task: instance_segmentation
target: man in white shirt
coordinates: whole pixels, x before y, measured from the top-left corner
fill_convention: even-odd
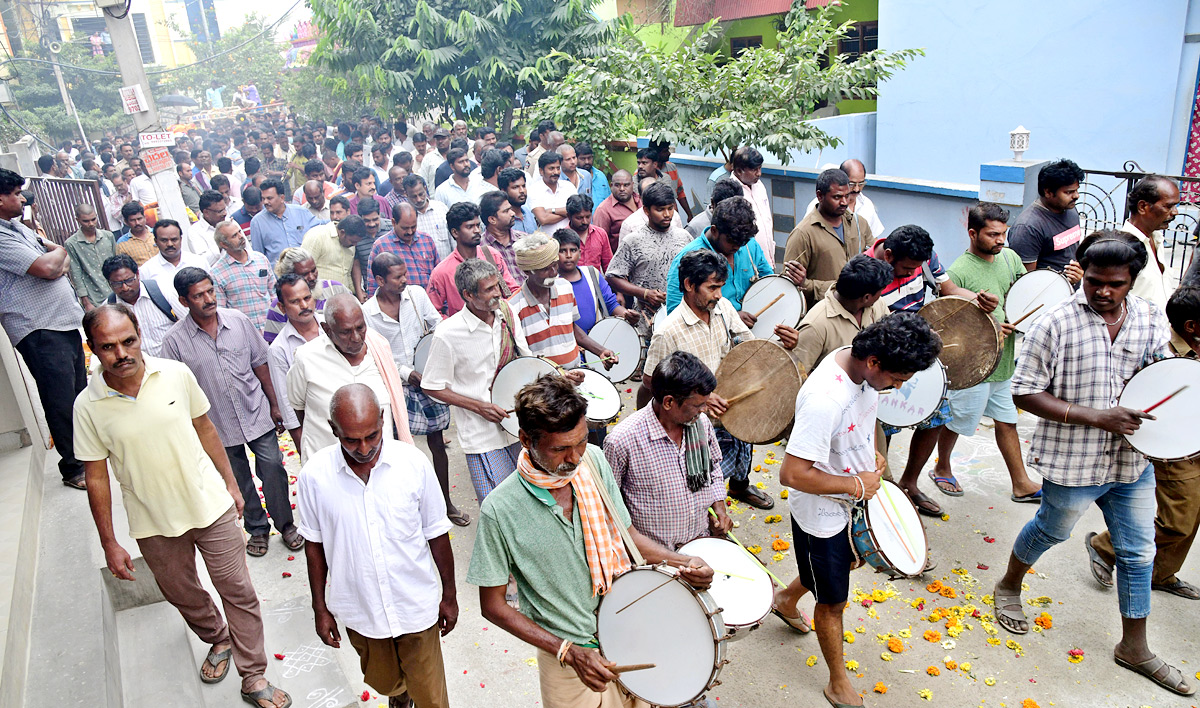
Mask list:
[[[175,273],[181,268],[189,266],[207,270],[209,266],[207,259],[202,256],[183,250],[183,239],[179,223],[170,219],[158,219],[153,230],[154,240],[159,252],[140,266],[141,277],[154,280],[172,303],[178,298],[173,281]]]
[[[138,319],[141,338],[141,350],[149,356],[159,356],[164,335],[179,318],[172,307],[178,300],[169,300],[153,279],[143,282],[139,275],[139,269],[135,260],[127,254],[117,254],[106,259],[102,265],[102,273],[113,292],[106,301],[113,303],[120,301],[132,308]]]
[[[467,526],[471,518],[458,510],[450,500],[448,460],[443,434],[450,422],[450,407],[434,400],[421,390],[422,373],[416,367],[415,355],[418,343],[442,321],[441,315],[434,307],[424,289],[407,283],[407,265],[402,256],[389,251],[382,251],[374,258],[371,265],[372,275],[377,287],[374,296],[362,305],[368,326],[388,340],[396,366],[402,380],[410,431],[414,436],[425,435],[450,520],[458,526]]]
[[[389,706],[450,707],[440,638],[454,629],[458,616],[449,520],[430,464],[413,445],[388,439],[379,400],[368,386],[352,383],[337,390],[330,401],[330,423],[338,442],[321,450],[303,466],[298,484],[297,499],[302,534],[308,542],[306,556],[318,636],[325,645],[340,647],[339,619],[345,626],[348,640],[361,657],[365,682],[380,694],[389,696]]]
[[[1128,197],[1129,216],[1121,229],[1137,238],[1146,248],[1151,259],[1138,275],[1131,289],[1132,293],[1151,302],[1161,309],[1165,308],[1170,292],[1164,277],[1165,264],[1162,258],[1162,232],[1178,214],[1180,191],[1174,181],[1160,175],[1149,175],[1135,184]]]
[[[577,193],[576,187],[568,181],[561,180],[561,170],[562,156],[556,152],[548,151],[537,158],[540,175],[528,185],[528,203],[539,226],[539,230],[551,235],[561,228],[569,228],[569,216],[566,210],[566,200]]]
[[[466,152],[460,149],[451,149],[446,156],[446,160],[451,166],[451,176],[435,189],[434,197],[448,208],[459,202],[470,201],[477,204],[477,200],[471,200],[470,190],[472,184],[470,179],[471,167],[470,158]]]
[[[425,155],[421,163],[419,174],[427,184],[434,184],[437,170],[440,165],[446,161],[445,157],[450,148],[450,134],[446,129],[439,127],[434,130],[433,139],[434,145]]]
[[[807,378],[795,401],[796,418],[780,473],[780,483],[793,490],[788,498],[792,520],[792,533],[800,579],[805,591],[811,591],[816,601],[814,621],[818,641],[829,666],[829,680],[823,695],[831,705],[862,705],[842,661],[843,615],[849,592],[849,574],[857,559],[845,529],[849,523],[848,500],[865,501],[879,490],[884,460],[874,447],[879,391],[899,386],[935,361],[942,346],[925,320],[915,313],[899,312],[862,329],[850,345],[828,355]]]
[[[136,158],[131,161],[131,166],[134,171],[134,176],[129,182],[129,186],[134,199],[144,205],[157,202],[158,198],[150,177],[143,173],[143,164],[140,159]]]
[[[763,163],[763,156],[755,148],[744,146],[736,150],[731,158],[734,176],[743,186],[743,195],[754,207],[758,232],[755,239],[760,245],[770,264],[774,268],[776,246],[773,227],[773,216],[766,188],[761,179],[761,167]]]
[[[404,178],[403,187],[409,202],[417,212],[417,230],[430,236],[437,250],[439,261],[445,259],[456,246],[449,232],[446,219],[448,207],[439,201],[430,198],[427,181],[420,175],[411,174]]]
[[[200,218],[189,227],[185,247],[187,252],[201,257],[206,264],[200,267],[206,268],[218,259],[221,252],[215,241],[215,226],[225,220],[228,210],[228,205],[223,194],[215,190],[207,190],[199,196]]]
[[[275,291],[279,305],[288,320],[268,346],[268,363],[272,384],[276,392],[284,426],[289,431],[297,431],[300,427],[300,422],[287,396],[287,376],[295,357],[297,348],[321,336],[322,315],[316,311],[316,304],[311,290],[304,275],[293,272],[280,276],[276,282]]]
[[[839,168],[848,175],[851,199],[849,210],[854,213],[856,217],[866,222],[877,239],[888,235],[883,232],[884,227],[878,216],[874,203],[862,192],[867,182],[865,167],[862,162],[856,159],[849,159],[840,164]],[[807,207],[805,213],[812,211],[818,204],[815,197]]]

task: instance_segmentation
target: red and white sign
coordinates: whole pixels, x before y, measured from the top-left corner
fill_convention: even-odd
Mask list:
[[[124,111],[126,115],[148,111],[148,106],[141,85],[134,85],[130,86],[121,87],[119,91]]]
[[[169,130],[164,132],[151,132],[139,133],[138,138],[139,144],[141,148],[163,147],[173,147],[175,144],[175,139]]]
[[[156,147],[151,149],[142,151],[140,155],[147,173],[151,175],[175,168],[175,164],[168,147]]]

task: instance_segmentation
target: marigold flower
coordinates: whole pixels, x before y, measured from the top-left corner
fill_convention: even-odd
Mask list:
[[[933,643],[940,642],[941,640],[941,634],[939,631],[930,629],[924,632],[923,637],[926,641]]]
[[[882,652],[881,655],[881,659],[888,662],[892,661],[893,657],[890,652]]]
[[[901,653],[905,650],[905,644],[899,639],[893,638],[888,640],[887,646],[889,651],[896,654]]]
[[[780,491],[779,495],[781,499],[788,499],[789,494],[789,490],[785,488]]]
[[[987,643],[992,646],[999,646],[1001,642],[999,638],[995,637],[988,637],[986,640]]]
[[[918,691],[918,695],[922,698],[927,701],[932,701],[932,694],[931,690],[927,689],[922,689]]]
[[[772,543],[772,549],[776,551],[783,551],[788,550],[790,546],[789,542],[781,539],[775,539]]]
[[[1043,612],[1036,617],[1034,621],[1036,625],[1044,629],[1052,629],[1052,617],[1049,613]]]
[[[849,660],[845,662],[846,669],[850,671],[855,672],[859,669],[859,663],[855,660]]]
[[[940,669],[936,666],[930,666],[926,668],[926,673],[931,676],[935,676],[935,677],[940,675]]]
[[[956,590],[952,587],[948,586],[944,586],[940,589],[939,594],[943,597],[952,599],[957,597]]]
[[[843,637],[845,643],[849,644],[853,644],[855,640],[854,634],[849,631],[845,631]]]
[[[907,627],[906,628],[899,630],[897,634],[903,638],[909,638],[912,636],[912,632],[911,628]]]
[[[873,691],[880,694],[886,694],[889,688],[882,682],[877,682],[874,687]]]
[[[810,655],[806,660],[806,666],[812,667],[816,665],[818,660],[815,655]]]
[[[988,686],[994,686],[996,683],[996,678],[989,676],[984,679],[984,683]]]
[[[968,662],[964,662],[959,665],[959,669],[965,672],[970,672],[972,665]]]
[[[1027,698],[1022,701],[1021,708],[1040,708],[1036,701],[1031,698]]]
[[[937,580],[935,580],[926,586],[927,591],[931,593],[939,593],[943,586],[941,582]]]
[[[952,671],[957,669],[958,665],[956,661],[951,659],[944,662],[947,669]]]

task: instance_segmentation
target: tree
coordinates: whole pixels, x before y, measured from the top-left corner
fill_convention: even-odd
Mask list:
[[[623,135],[616,131],[639,124],[654,138],[721,155],[727,162],[735,149],[743,144],[759,146],[787,165],[790,150],[810,151],[839,144],[839,140],[806,121],[821,103],[845,98],[868,99],[877,96],[877,85],[922,52],[915,49],[867,52],[853,61],[822,61],[852,24],[835,25],[829,8],[806,12],[804,0],[794,0],[779,30],[777,48],[753,47],[732,58],[709,50],[721,34],[714,19],[678,48],[669,50],[640,42],[631,19],[624,16],[616,42],[587,58],[560,51],[550,53],[526,72],[532,79],[566,71],[554,94],[539,101],[534,112],[555,120],[564,131],[597,144]]]
[[[164,89],[168,92],[184,93],[200,100],[213,80],[228,87],[224,95],[226,105],[230,105],[233,92],[238,85],[255,84],[264,102],[270,102],[276,84],[284,80],[284,47],[273,40],[274,27],[268,24],[266,18],[256,13],[250,13],[242,25],[228,31],[216,42],[198,42],[193,36],[186,43],[196,57],[196,63],[164,75]]]
[[[605,44],[611,28],[590,12],[601,0],[365,0],[351,4],[342,0],[309,0],[314,19],[322,34],[309,63],[336,76],[344,76],[348,84],[389,110],[402,109],[413,115],[437,113],[503,118],[503,131],[509,130],[513,107],[530,104],[545,95],[546,84],[557,77],[545,73],[529,74],[523,71],[554,49],[587,58]]]
[[[284,70],[282,94],[289,105],[302,119],[325,121],[333,120],[341,116],[357,116],[374,112],[374,110],[358,92],[348,85],[344,78],[327,76],[315,68],[306,65]]]

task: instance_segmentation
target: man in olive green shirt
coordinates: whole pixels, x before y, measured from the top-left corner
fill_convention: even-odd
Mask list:
[[[67,239],[64,246],[70,257],[69,274],[80,303],[86,311],[104,302],[112,291],[102,272],[102,263],[115,254],[116,241],[113,233],[99,228],[99,217],[94,207],[86,203],[76,204],[75,213],[80,229]]]
[[[952,472],[951,459],[954,446],[959,436],[973,436],[982,416],[986,415],[994,421],[996,442],[1008,469],[1012,485],[1011,501],[1040,504],[1041,496],[1040,486],[1029,478],[1023,463],[1016,424],[1018,413],[1011,394],[1011,380],[1015,370],[1015,329],[1006,320],[1004,309],[1005,298],[1013,283],[1025,272],[1019,254],[1005,247],[1009,213],[999,205],[983,202],[968,210],[969,249],[949,267],[948,274],[955,284],[973,291],[991,293],[998,301],[991,310],[992,299],[979,299],[980,307],[991,312],[1000,325],[1004,339],[1000,359],[993,374],[982,383],[970,388],[948,392],[952,419],[941,431],[938,441],[938,456],[933,475],[940,489],[954,496],[963,494]]]
[[[817,206],[806,214],[789,235],[785,250],[785,261],[795,261],[806,270],[806,279],[801,287],[810,306],[822,299],[849,259],[874,244],[874,235],[865,220],[860,219],[850,210],[851,194],[848,175],[840,169],[829,169],[818,175],[816,184]]]
[[[823,297],[803,318],[798,329],[798,343],[792,351],[793,357],[806,373],[813,371],[825,356],[839,348],[850,345],[855,335],[864,328],[889,314],[889,309],[880,299],[882,291],[894,278],[890,263],[860,253],[851,259],[842,269],[835,284],[829,286]]]

